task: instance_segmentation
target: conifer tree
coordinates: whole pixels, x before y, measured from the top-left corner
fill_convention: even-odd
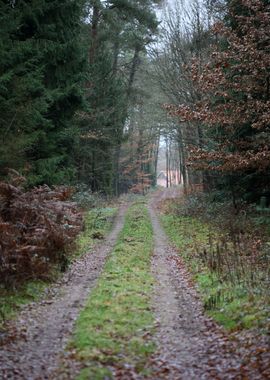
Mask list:
[[[124,128],[128,115],[135,75],[138,65],[140,54],[151,40],[151,33],[156,32],[157,22],[151,5],[152,1],[119,0],[102,2],[97,0],[88,1],[90,23],[86,29],[86,39],[90,37],[88,78],[86,82],[86,109],[79,115],[78,122],[81,133],[78,154],[79,180],[88,183],[93,190],[104,190],[108,192],[118,193],[119,177],[119,162],[121,145],[124,139]]]
[[[22,23],[22,17],[21,12],[24,10],[15,2],[6,2],[2,1],[0,9],[0,20],[1,24],[0,33],[0,110],[1,117],[0,126],[1,145],[0,143],[0,175],[4,176],[8,167],[20,169],[27,165],[26,154],[37,141],[48,123],[45,116],[48,109],[48,99],[43,81],[43,72],[40,62],[38,46],[33,38],[33,34]]]
[[[84,59],[81,48],[80,33],[83,5],[81,1],[70,1],[66,0],[56,1],[43,0],[27,1],[1,2],[1,40],[0,103],[2,118],[1,124],[3,144],[8,149],[2,148],[0,165],[3,174],[6,166],[27,169],[29,184],[40,184],[45,182],[49,184],[67,182],[72,176],[74,168],[70,155],[74,139],[71,122],[72,118],[82,101],[82,95],[80,89]],[[9,141],[14,148],[10,150]]]
[[[35,38],[42,52],[41,62],[44,66],[44,82],[49,100],[49,105],[46,117],[48,121],[48,127],[43,138],[41,138],[32,150],[31,154],[35,164],[35,172],[37,176],[34,182],[44,182],[48,183],[67,182],[73,178],[75,170],[72,153],[74,141],[74,128],[72,124],[74,114],[81,105],[83,100],[81,87],[83,76],[82,76],[85,65],[85,56],[82,49],[81,33],[82,1],[71,1],[67,0],[55,1],[43,0],[42,9],[36,12],[37,27]]]

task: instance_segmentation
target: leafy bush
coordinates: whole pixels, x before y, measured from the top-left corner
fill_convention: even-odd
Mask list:
[[[68,252],[77,235],[82,228],[82,217],[75,203],[68,201],[72,195],[73,189],[66,187],[56,187],[52,189],[45,185],[28,191],[23,190],[19,185],[17,180],[16,186],[10,183],[0,182],[0,281],[3,285],[8,287],[13,286],[20,282],[32,279],[44,279],[48,278],[51,267],[57,263],[62,271],[66,268],[68,260]]]
[[[78,205],[81,208],[85,210],[89,210],[93,208],[97,208],[102,206],[104,203],[104,197],[99,193],[93,193],[85,184],[81,184],[77,186],[76,191],[72,198]]]

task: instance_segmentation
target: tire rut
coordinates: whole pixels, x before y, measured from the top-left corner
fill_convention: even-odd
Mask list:
[[[156,281],[153,300],[153,307],[158,324],[157,333],[155,339],[158,349],[158,353],[154,360],[155,374],[154,379],[178,380],[229,379],[243,379],[240,372],[241,362],[239,356],[234,353],[235,349],[234,344],[228,341],[222,330],[211,319],[206,317],[195,288],[191,283],[190,277],[176,251],[172,248],[164,231],[159,222],[153,202],[149,206],[149,211],[151,218],[154,232],[155,248],[152,263],[152,271]]]
[[[38,304],[31,305],[21,312],[13,327],[17,333],[17,338],[8,342],[5,346],[0,347],[0,378],[17,380],[22,379],[33,380],[53,378],[53,374],[57,369],[60,363],[60,357],[71,335],[75,321],[81,309],[85,303],[90,291],[95,287],[97,280],[102,271],[108,255],[112,250],[116,242],[118,236],[123,226],[127,205],[121,205],[112,230],[103,243],[74,263],[71,269],[65,276],[66,284],[60,287],[53,299],[43,301]]]

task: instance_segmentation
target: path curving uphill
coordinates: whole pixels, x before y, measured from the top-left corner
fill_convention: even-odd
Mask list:
[[[6,344],[0,347],[0,379],[24,380],[43,380],[53,378],[53,374],[59,365],[60,356],[63,351],[71,335],[74,323],[88,296],[90,291],[93,289],[106,261],[107,256],[111,252],[124,223],[124,218],[127,206],[122,204],[111,232],[102,244],[82,258],[76,261],[70,270],[66,275],[66,284],[60,288],[55,297],[49,300],[41,302],[33,307],[26,308],[21,314],[13,327],[16,331],[16,335],[14,339],[10,339]]]

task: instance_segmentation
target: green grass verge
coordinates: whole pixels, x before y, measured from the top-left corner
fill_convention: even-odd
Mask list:
[[[44,294],[45,289],[50,286],[50,282],[36,281],[32,281],[30,282],[26,282],[16,289],[12,290],[8,290],[0,286],[0,330],[4,328],[4,324],[6,320],[14,318],[20,309],[22,305],[29,304],[27,303],[38,301]],[[92,209],[85,214],[85,227],[83,232],[78,236],[76,244],[77,248],[75,253],[70,257],[72,258],[80,256],[92,248],[97,241],[104,238],[111,228],[115,216],[117,212],[117,208],[106,207],[104,208]],[[54,279],[60,274],[55,269],[52,274],[52,279]]]
[[[151,256],[153,248],[153,237],[152,226],[146,209],[142,203],[131,206],[127,214],[124,226],[117,243],[106,264],[104,270],[95,289],[91,294],[84,310],[80,314],[71,346],[76,348],[77,357],[83,364],[84,368],[78,379],[91,379],[95,380],[112,378],[111,367],[121,367],[125,364],[130,366],[137,372],[142,374],[145,370],[145,364],[149,356],[154,350],[154,344],[146,337],[153,329],[153,317],[150,307],[150,301],[153,279],[150,274]]]
[[[201,294],[206,312],[219,323],[229,330],[258,327],[265,328],[270,308],[265,305],[265,300],[258,294],[251,295],[243,286],[233,286],[230,282],[220,281],[216,273],[210,270],[204,265],[196,253],[199,251],[203,252],[204,247],[208,248],[209,240],[209,233],[213,234],[213,228],[196,218],[192,217],[173,215],[168,214],[166,215],[161,215],[161,220],[167,234],[171,240],[179,250],[180,254],[183,258],[188,268],[191,272]],[[214,231],[215,235],[219,231]]]
[[[84,218],[84,230],[78,237],[76,243],[77,249],[74,256],[80,256],[86,252],[90,249],[96,244],[97,240],[101,240],[107,235],[110,230],[112,226],[113,221],[117,213],[118,209],[115,207],[106,207],[102,208],[95,208],[85,213]]]
[[[0,287],[0,331],[4,329],[5,320],[14,318],[20,309],[20,307],[27,304],[38,300],[44,292],[45,288],[49,285],[42,281],[31,281],[24,284],[17,290],[8,290]]]

